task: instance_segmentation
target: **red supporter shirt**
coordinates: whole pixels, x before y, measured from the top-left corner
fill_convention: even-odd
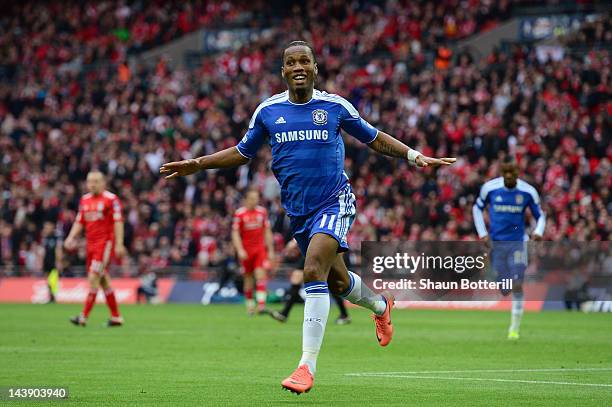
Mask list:
[[[245,207],[239,208],[235,213],[233,219],[233,230],[239,231],[244,248],[249,253],[265,249],[265,231],[269,224],[267,210],[260,206],[258,206],[251,210],[250,210]]]
[[[123,221],[121,203],[116,195],[107,191],[105,191],[97,196],[89,193],[84,195],[81,199],[79,205],[79,211],[77,215],[76,221],[81,223],[84,227],[86,240],[88,244],[92,244],[104,242],[114,239],[114,222],[119,221]]]

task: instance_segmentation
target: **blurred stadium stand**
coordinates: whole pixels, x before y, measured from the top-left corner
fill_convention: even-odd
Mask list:
[[[411,170],[405,163],[376,156],[351,138],[346,138],[346,167],[358,199],[358,216],[349,237],[355,261],[361,240],[417,239],[467,240],[476,239],[470,208],[482,182],[497,175],[497,158],[509,153],[518,156],[524,178],[538,187],[548,219],[546,240],[609,240],[612,231],[610,113],[610,45],[612,41],[609,6],[603,1],[549,2],[534,9],[529,1],[340,1],[322,2],[208,1],[184,1],[90,1],[75,3],[27,1],[0,6],[0,267],[4,276],[39,273],[43,252],[39,235],[44,220],[53,221],[65,236],[73,220],[87,171],[96,167],[109,175],[109,189],[121,196],[126,218],[126,243],[130,252],[122,273],[133,275],[144,269],[170,267],[202,274],[231,257],[229,231],[232,212],[240,205],[241,194],[250,184],[259,188],[270,214],[279,252],[289,236],[288,222],[280,205],[276,182],[268,167],[271,152],[265,147],[251,164],[237,170],[212,171],[168,183],[156,174],[162,162],[210,153],[234,145],[240,139],[258,102],[284,89],[279,73],[281,47],[290,40],[302,38],[314,44],[320,68],[318,88],[347,97],[370,122],[425,153],[460,156],[458,165],[435,172]],[[517,32],[486,52],[480,52],[477,34],[497,30],[514,23]],[[76,275],[85,258],[82,249],[70,259]],[[539,17],[540,30],[526,29],[527,20]],[[168,57],[179,46],[184,57]]]

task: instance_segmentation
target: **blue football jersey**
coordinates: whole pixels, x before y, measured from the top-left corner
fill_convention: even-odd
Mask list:
[[[534,187],[519,179],[515,188],[505,188],[503,177],[499,177],[485,183],[482,187],[474,209],[474,219],[478,234],[482,237],[487,235],[486,227],[482,215],[482,211],[488,204],[489,208],[490,239],[494,241],[519,241],[528,240],[525,231],[525,211],[528,206],[537,223],[534,232],[540,236],[544,233],[545,218],[540,206],[540,198]]]
[[[281,186],[281,201],[289,216],[302,216],[311,214],[323,205],[337,199],[338,195],[348,183],[348,177],[344,171],[345,148],[341,134],[341,129],[365,143],[369,143],[375,140],[378,130],[361,118],[351,103],[337,95],[324,92],[314,89],[312,100],[303,104],[297,104],[290,101],[288,91],[273,96],[261,103],[255,111],[249,124],[249,129],[237,146],[238,151],[246,158],[252,159],[266,139],[272,150],[272,170]]]

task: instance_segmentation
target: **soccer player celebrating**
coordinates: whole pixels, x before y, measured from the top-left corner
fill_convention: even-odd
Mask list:
[[[524,297],[522,283],[527,263],[526,241],[528,237],[525,231],[525,208],[529,208],[537,223],[532,235],[532,240],[541,240],[545,226],[545,217],[540,206],[540,199],[536,189],[526,182],[518,178],[519,167],[512,157],[506,157],[501,166],[501,172],[502,176],[486,182],[482,187],[473,209],[473,216],[476,229],[480,239],[487,242],[491,241],[492,247],[491,259],[493,267],[498,274],[498,279],[513,279],[511,322],[508,334],[508,339],[519,339],[519,330],[523,312]],[[483,209],[489,205],[490,235],[487,231],[483,215]],[[502,295],[508,295],[509,291],[502,291]]]
[[[76,325],[85,326],[90,312],[94,305],[99,286],[104,290],[106,301],[111,313],[111,317],[108,321],[107,326],[121,326],[123,322],[111,284],[107,268],[114,255],[120,257],[125,254],[124,239],[124,228],[121,205],[117,195],[105,190],[105,180],[103,174],[98,171],[92,171],[87,176],[86,184],[89,192],[82,197],[79,204],[79,209],[76,219],[64,244],[67,250],[74,250],[76,246],[76,239],[84,227],[86,240],[86,267],[90,287],[90,291],[86,299],[82,313],[69,321]]]
[[[340,128],[376,151],[387,156],[407,159],[411,164],[422,167],[448,165],[454,162],[454,158],[431,158],[423,155],[366,122],[352,105],[342,97],[314,89],[318,68],[313,50],[305,41],[294,41],[285,48],[282,55],[281,74],[289,90],[268,98],[258,106],[250,121],[248,130],[238,145],[207,156],[163,164],[159,171],[169,179],[194,173],[200,170],[233,167],[249,163],[265,140],[270,145],[272,154],[272,170],[281,186],[281,201],[290,218],[293,235],[305,257],[304,274],[305,300],[303,330],[302,356],[295,371],[282,382],[282,387],[298,394],[309,391],[313,386],[317,359],[322,342],[330,308],[329,291],[337,293],[351,302],[373,310],[377,337],[381,346],[387,346],[393,335],[390,313],[394,303],[392,296],[376,294],[360,280],[360,276],[348,270],[340,253],[349,250],[346,237],[355,216],[355,198],[343,167],[345,151]]]
[[[255,190],[248,190],[245,199],[245,206],[238,209],[234,215],[232,229],[232,241],[242,266],[244,281],[244,292],[246,300],[247,313],[252,316],[255,311],[255,303],[253,299],[253,289],[255,284],[257,304],[259,313],[265,313],[266,295],[266,275],[265,264],[274,260],[274,249],[272,233],[266,209],[259,205],[259,193]],[[256,282],[254,285],[254,277]]]

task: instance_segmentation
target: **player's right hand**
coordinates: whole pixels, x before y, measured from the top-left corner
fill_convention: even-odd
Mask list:
[[[71,251],[75,249],[76,247],[76,243],[74,239],[66,239],[64,243],[64,246],[66,250]]]
[[[160,175],[168,175],[164,178],[169,179],[175,178],[181,176],[186,176],[192,174],[196,172],[200,169],[197,159],[188,159],[186,160],[172,162],[163,164],[160,168]]]
[[[243,249],[239,250],[238,251],[238,256],[240,260],[245,260],[249,257],[248,256],[247,252]]]

